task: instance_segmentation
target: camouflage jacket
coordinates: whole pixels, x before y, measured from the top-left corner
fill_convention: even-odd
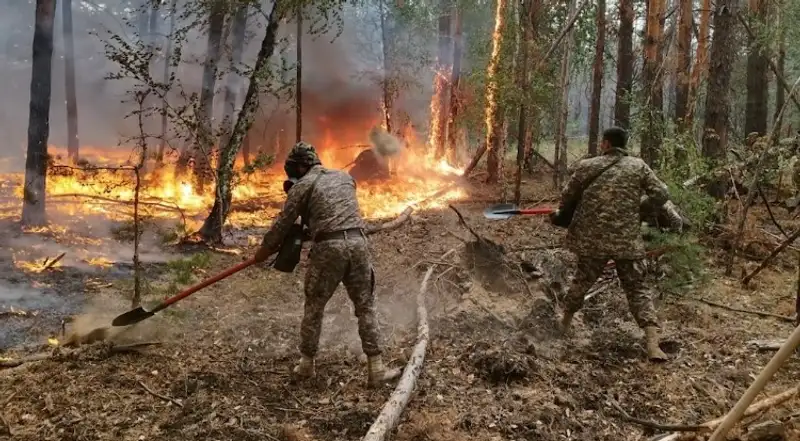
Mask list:
[[[262,247],[266,248],[272,253],[277,252],[291,227],[300,216],[307,221],[312,239],[318,234],[365,227],[356,195],[356,184],[352,177],[346,173],[338,170],[328,170],[316,165],[289,190],[285,204],[264,237]]]
[[[647,195],[651,202],[659,206],[667,202],[669,198],[667,187],[641,159],[629,156],[622,150],[614,150],[608,154],[580,161],[576,166],[562,193],[562,205],[580,198],[566,237],[566,247],[577,255],[600,258],[623,259],[638,259],[643,257],[645,253],[643,240],[641,235],[640,206],[642,196]],[[620,156],[620,161],[608,169],[593,182],[579,195],[585,181],[593,176]]]

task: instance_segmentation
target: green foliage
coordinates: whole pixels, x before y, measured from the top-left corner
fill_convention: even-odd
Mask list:
[[[210,259],[210,255],[204,252],[200,252],[186,258],[174,260],[167,263],[167,267],[170,271],[173,277],[172,278],[174,283],[183,285],[187,284],[191,281],[194,271],[208,266]]]
[[[652,231],[648,236],[648,249],[666,248],[666,251],[659,260],[665,275],[657,281],[658,289],[664,293],[678,293],[690,287],[697,287],[705,283],[709,280],[705,264],[705,257],[706,249],[699,241],[696,235],[692,234],[679,235],[672,233],[664,233],[657,231]]]

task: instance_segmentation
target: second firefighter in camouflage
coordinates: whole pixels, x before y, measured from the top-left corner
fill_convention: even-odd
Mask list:
[[[257,257],[262,261],[279,250],[285,236],[300,215],[308,223],[313,244],[304,284],[305,300],[301,331],[300,350],[302,357],[294,372],[301,376],[310,377],[315,374],[315,358],[318,348],[325,307],[339,285],[343,283],[354,306],[363,351],[368,357],[370,386],[376,386],[399,375],[399,371],[385,369],[381,357],[381,337],[376,316],[374,289],[375,280],[356,193],[356,184],[351,176],[341,171],[324,169],[313,146],[302,142],[294,146],[284,166],[287,176],[296,183],[289,189],[285,205],[265,235]]]
[[[612,128],[604,131],[601,156],[580,161],[574,168],[573,172],[562,193],[562,208],[579,200],[566,236],[566,247],[578,256],[578,270],[564,302],[565,306],[562,328],[565,333],[569,331],[573,315],[583,306],[584,296],[602,273],[607,261],[612,260],[616,263],[616,269],[627,297],[630,309],[637,323],[646,333],[649,359],[662,360],[667,357],[659,348],[657,319],[650,292],[646,289],[640,261],[645,257],[645,249],[641,231],[640,212],[642,197],[646,196],[652,205],[663,206],[669,199],[667,187],[641,159],[627,155],[626,149],[627,134],[622,128]]]

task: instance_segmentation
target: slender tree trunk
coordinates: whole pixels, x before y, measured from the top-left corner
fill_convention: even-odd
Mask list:
[[[389,11],[383,0],[379,2],[380,12],[380,20],[382,44],[383,80],[382,84],[384,123],[384,127],[387,132],[392,133],[393,128],[392,119],[392,115],[394,88],[392,81],[391,58],[391,40],[389,27],[387,23]]]
[[[663,133],[663,76],[661,72],[661,55],[660,46],[662,41],[665,0],[649,0],[647,6],[647,24],[645,40],[643,75],[643,88],[646,103],[645,112],[646,126],[642,136],[641,155],[642,159],[651,166],[655,166],[659,162]]]
[[[486,117],[486,144],[488,149],[487,166],[488,177],[486,182],[493,183],[499,182],[502,172],[502,135],[498,129],[502,127],[501,120],[503,116],[497,102],[499,85],[497,76],[500,62],[500,53],[504,28],[506,0],[497,0],[494,31],[492,41],[492,51],[487,70],[487,81],[486,94],[487,98]]]
[[[457,125],[460,106],[459,102],[461,65],[463,48],[462,23],[462,13],[455,7],[453,12],[454,20],[453,49],[453,61],[450,85],[449,116],[447,119],[447,136],[448,146],[446,154],[447,161],[453,164],[457,161]]]
[[[735,27],[738,4],[737,0],[717,0],[716,8],[714,12],[714,35],[710,51],[710,60],[714,60],[709,67],[709,82],[705,105],[705,125],[703,138],[702,153],[715,166],[724,163],[727,149],[729,106],[729,94],[733,67],[736,61],[736,31]],[[728,178],[722,178],[717,182],[713,183],[709,188],[709,193],[714,196],[720,198],[724,197],[727,189]]]
[[[217,169],[218,178],[216,184],[215,202],[199,233],[203,240],[208,243],[220,243],[222,239],[222,228],[229,212],[232,201],[232,182],[234,162],[242,143],[252,124],[259,105],[259,91],[266,77],[265,72],[268,67],[268,63],[274,51],[277,29],[280,18],[278,1],[276,2],[269,16],[267,29],[258,54],[254,68],[250,76],[247,92],[230,138],[222,149]]]
[[[223,119],[223,138],[219,143],[223,146],[228,144],[236,112],[236,106],[238,99],[238,93],[242,86],[242,80],[238,71],[242,69],[242,59],[244,50],[248,12],[248,4],[244,3],[238,7],[232,26],[233,37],[232,44],[231,70],[228,74],[225,89],[224,111],[225,115]]]
[[[70,162],[74,164],[79,158],[78,111],[76,97],[75,74],[75,58],[73,28],[72,11],[72,0],[63,0],[62,8],[64,43],[65,52],[64,56],[65,62],[65,84],[67,123],[68,140],[67,149]]]
[[[675,124],[683,130],[689,129],[685,124],[688,105],[691,63],[692,23],[693,16],[692,8],[693,0],[679,0],[679,7],[677,49],[677,54],[675,92],[675,116],[674,120]]]
[[[23,226],[40,226],[46,223],[45,201],[46,197],[46,176],[48,160],[47,145],[49,133],[49,117],[51,94],[51,78],[53,43],[53,29],[55,10],[55,0],[36,0],[35,27],[33,40],[28,137],[23,205],[21,221]]]
[[[710,34],[711,0],[702,0],[702,4],[700,18],[697,41],[696,54],[692,70],[687,101],[687,109],[684,126],[691,129],[698,99],[698,92],[702,80],[708,70],[709,63],[708,56],[709,36]]]
[[[597,0],[597,14],[596,21],[597,35],[595,49],[595,55],[593,69],[592,92],[589,127],[588,153],[592,156],[597,155],[597,144],[599,135],[600,115],[603,77],[604,73],[605,28],[606,24],[606,0]]]
[[[534,9],[533,0],[520,0],[520,21],[522,40],[519,55],[517,85],[519,92],[522,96],[519,107],[517,138],[517,166],[515,180],[515,189],[514,200],[518,206],[521,201],[521,184],[527,149],[530,143],[530,131],[528,127],[528,105],[530,98],[527,94],[530,82],[529,65],[530,52],[533,41]]]
[[[216,138],[213,129],[213,120],[214,100],[219,59],[221,55],[222,38],[224,29],[226,10],[223,2],[216,1],[212,3],[209,19],[209,29],[206,58],[204,63],[203,80],[198,119],[199,126],[197,136],[195,156],[195,191],[199,194],[205,193],[205,188],[211,179],[211,159],[216,142]]]
[[[170,68],[172,63],[173,49],[173,39],[175,30],[177,10],[177,0],[172,0],[170,7],[170,18],[169,33],[166,40],[166,45],[164,54],[163,77],[162,82],[169,85],[170,79]],[[167,144],[168,123],[167,110],[168,102],[167,104],[166,93],[162,101],[161,122],[161,137],[157,153],[156,161],[160,164],[163,162]]]
[[[296,142],[300,142],[302,139],[302,44],[303,28],[302,5],[298,2],[296,9],[296,19],[297,31],[296,40],[297,45],[296,52],[296,104]]]
[[[785,77],[786,41],[785,24],[780,24],[780,25],[777,59],[777,75],[781,77]],[[780,84],[776,87],[775,98],[775,112],[773,118],[774,123],[777,127],[782,125],[783,119],[781,112],[785,102],[785,89]],[[777,12],[781,18],[785,17],[782,11]],[[777,137],[779,140],[781,131],[777,130]],[[777,139],[773,141],[777,143]]]
[[[449,96],[448,81],[452,67],[451,57],[452,53],[451,24],[451,9],[449,0],[439,0],[438,37],[438,57],[435,78],[433,105],[435,109],[431,116],[431,137],[434,144],[436,158],[442,158],[445,153],[445,147],[447,140],[447,104]]]
[[[555,142],[554,163],[555,171],[553,176],[554,180],[554,185],[557,189],[561,187],[564,175],[566,173],[568,145],[567,132],[567,127],[569,115],[569,96],[571,61],[572,52],[574,43],[573,30],[571,29],[565,37],[565,41],[560,70],[560,88],[561,94],[559,106],[558,124]],[[576,7],[575,0],[568,0],[569,8],[568,16],[572,16]]]
[[[617,74],[617,86],[615,96],[615,106],[614,117],[616,125],[626,129],[630,129],[631,94],[633,83],[633,69],[634,65],[633,46],[633,26],[635,15],[633,0],[620,0],[618,4],[620,20],[618,33]]]
[[[749,0],[750,20],[749,27],[755,32],[755,38],[749,38],[749,44],[747,62],[747,96],[745,118],[745,136],[753,132],[763,136],[767,131],[769,77],[768,74],[768,54],[762,49],[763,45],[757,41],[758,36],[764,32],[766,23],[767,9],[766,0]]]

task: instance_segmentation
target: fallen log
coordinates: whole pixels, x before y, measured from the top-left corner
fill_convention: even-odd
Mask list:
[[[385,222],[379,225],[371,226],[366,229],[366,234],[369,235],[379,232],[391,231],[396,229],[409,220],[410,216],[414,210],[413,206],[409,206],[396,218],[390,221]]]
[[[786,239],[768,256],[760,263],[758,267],[748,274],[742,279],[742,285],[747,286],[752,278],[762,271],[773,259],[796,240],[800,237],[800,228],[793,233]]]
[[[740,417],[749,417],[758,414],[783,403],[797,396],[800,392],[800,385],[799,385],[770,397],[766,398],[751,405],[742,413]],[[675,432],[670,434],[658,436],[650,439],[661,441],[688,441],[696,438],[698,433]],[[727,416],[705,422],[699,425],[701,432],[707,432],[718,428]]]
[[[400,417],[407,404],[414,389],[424,361],[426,349],[429,339],[429,330],[425,300],[428,283],[437,265],[433,263],[426,273],[417,296],[417,342],[397,386],[362,441],[382,441],[386,439],[388,434],[392,432],[399,422]],[[440,260],[444,260],[457,250],[452,249],[441,256]]]

